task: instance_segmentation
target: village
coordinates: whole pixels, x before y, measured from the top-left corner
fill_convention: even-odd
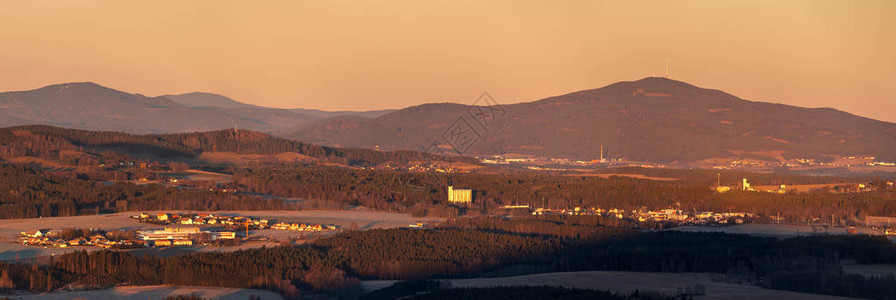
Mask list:
[[[340,227],[333,225],[287,222],[269,223],[268,219],[256,219],[240,216],[219,216],[209,213],[175,213],[164,212],[155,214],[141,213],[129,217],[143,223],[166,226],[158,230],[125,231],[109,232],[97,229],[43,229],[21,232],[19,243],[28,246],[51,248],[66,248],[80,246],[91,246],[116,249],[130,249],[150,247],[209,245],[220,245],[236,239],[238,234],[245,239],[249,239],[249,230],[274,230],[308,232],[336,231]]]
[[[23,245],[46,248],[95,247],[117,249],[131,249],[151,247],[202,246],[215,245],[231,245],[250,238],[250,230],[259,233],[258,238],[267,239],[258,231],[265,230],[303,232],[335,232],[342,229],[336,225],[278,221],[274,223],[267,219],[244,216],[230,216],[201,212],[194,213],[166,212],[148,213],[145,212],[128,217],[142,223],[165,226],[154,230],[123,230],[108,232],[98,229],[43,229],[21,232],[19,243]],[[569,216],[598,216],[608,218],[631,220],[655,225],[661,223],[663,228],[670,226],[725,226],[761,222],[762,217],[745,212],[684,211],[680,209],[672,208],[649,210],[645,208],[631,209],[584,207],[562,208],[543,208],[526,205],[506,205],[502,207],[510,215],[524,213],[536,216],[562,215]],[[865,221],[866,226],[877,229],[889,236],[896,236],[896,218],[868,217]],[[472,200],[471,189],[456,189],[452,187],[449,196],[453,203],[467,203]],[[767,221],[780,223],[785,221],[777,216],[769,216]],[[428,227],[420,222],[407,227],[418,229]]]
[[[803,222],[789,222],[780,216],[768,216],[764,218],[753,213],[733,212],[695,211],[690,213],[677,209],[671,208],[659,210],[633,209],[635,210],[588,208],[576,207],[568,209],[531,208],[527,205],[508,205],[501,207],[509,211],[522,209],[530,211],[532,216],[553,215],[578,216],[599,216],[609,218],[632,220],[643,223],[664,224],[661,228],[692,226],[720,227],[752,223],[801,225],[810,226],[815,233],[831,233],[833,228],[843,228],[842,234],[860,234],[859,227],[873,230],[896,241],[896,217],[867,216],[860,225],[851,226],[835,222],[828,223],[822,220],[814,219]]]
[[[742,224],[747,220],[755,216],[751,213],[739,212],[728,212],[722,213],[709,211],[697,212],[690,214],[677,209],[649,210],[640,209],[625,211],[627,210],[612,208],[613,209],[589,208],[576,207],[571,209],[559,209],[537,208],[530,214],[537,216],[542,215],[554,215],[599,216],[610,218],[637,220],[639,222],[673,222],[678,225]],[[504,208],[512,209],[515,208],[530,208],[527,206],[505,206]]]
[[[48,248],[65,248],[77,246],[94,246],[104,248],[120,249],[141,248],[148,245],[146,242],[133,238],[126,237],[126,235],[112,234],[99,230],[87,229],[88,230],[69,229],[59,230],[43,229],[20,232],[20,243],[24,245]]]
[[[238,216],[219,216],[209,213],[173,213],[161,212],[163,213],[152,214],[142,213],[138,215],[131,216],[131,218],[139,220],[141,222],[162,225],[221,225],[228,229],[239,231],[242,230],[263,230],[267,229],[295,231],[333,231],[338,229],[338,226],[332,225],[302,223],[280,222],[270,224],[268,219],[254,219],[250,217]]]

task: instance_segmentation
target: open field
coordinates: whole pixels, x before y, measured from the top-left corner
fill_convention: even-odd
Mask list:
[[[61,248],[44,248],[27,246],[13,243],[18,241],[20,232],[39,229],[89,228],[94,228],[106,230],[133,230],[158,229],[162,226],[140,223],[127,217],[133,213],[120,213],[116,214],[81,216],[42,218],[0,220],[0,260],[7,260],[19,258],[26,258],[66,253],[78,250],[95,250],[101,248],[93,247]]]
[[[896,276],[896,264],[864,264],[844,263],[842,266],[843,271],[847,273],[851,273],[863,275],[867,277],[875,276],[879,277],[883,277],[891,275]]]
[[[445,162],[437,161],[432,163],[433,165],[442,168],[449,168],[462,170],[467,171],[479,170],[485,168],[484,166],[472,164],[464,162]],[[424,163],[422,162],[414,162],[417,163]]]
[[[293,152],[286,152],[275,155],[241,154],[230,152],[203,152],[196,158],[197,162],[220,165],[246,165],[252,162],[292,162],[315,163],[320,161],[319,159]]]
[[[332,224],[344,228],[348,228],[353,222],[357,224],[360,229],[374,229],[404,227],[419,222],[427,223],[432,222],[443,222],[444,218],[424,217],[414,217],[409,214],[369,211],[358,211],[312,210],[303,210],[301,211],[223,211],[211,212],[217,215],[228,216],[247,216],[255,218],[266,218],[270,220],[322,224]]]
[[[832,183],[828,184],[804,184],[786,185],[785,190],[789,192],[792,191],[800,193],[807,193],[813,190],[823,189],[824,190],[829,190],[836,186],[844,185],[857,186],[859,183]],[[780,186],[776,185],[754,185],[753,188],[758,191],[777,191]]]
[[[47,299],[52,300],[75,299],[95,299],[99,300],[110,299],[131,299],[135,300],[158,299],[163,299],[168,296],[187,295],[194,294],[202,298],[228,300],[243,300],[248,299],[252,295],[256,295],[261,297],[261,299],[283,299],[278,293],[263,290],[211,287],[169,286],[127,286],[101,290],[58,292],[27,295],[16,295],[13,299]]]
[[[676,181],[681,179],[676,178],[664,177],[657,177],[647,176],[643,174],[636,174],[614,173],[583,173],[579,174],[563,174],[569,176],[576,176],[597,177],[607,179],[614,176],[623,177],[627,177],[637,179],[642,179],[658,181]]]
[[[128,217],[139,212],[125,212],[112,214],[64,217],[0,220],[0,260],[35,257],[65,253],[78,250],[96,250],[101,249],[96,247],[46,248],[34,247],[15,244],[20,232],[39,229],[92,228],[107,230],[134,230],[161,229],[163,226],[138,222]],[[349,228],[353,222],[362,230],[370,229],[403,227],[420,222],[427,223],[444,221],[439,218],[419,218],[406,214],[366,211],[324,211],[320,210],[310,211],[211,211],[214,215],[231,216],[243,216],[268,219],[272,221],[280,221],[336,225],[342,228]],[[251,237],[265,237],[275,240],[286,240],[300,236],[306,237],[312,233],[304,232],[273,230],[250,231]],[[189,251],[232,251],[247,248],[276,245],[276,242],[266,242],[258,241],[243,245],[227,247],[184,247]],[[221,227],[214,225],[204,225],[200,227]]]
[[[847,227],[832,227],[826,228],[819,226],[796,225],[784,224],[741,224],[743,225],[723,226],[683,226],[670,229],[673,230],[691,232],[721,232],[733,234],[743,234],[757,236],[766,236],[784,238],[820,234],[847,234]],[[883,233],[875,229],[860,227],[855,227],[859,234],[876,235],[882,235]]]
[[[210,181],[218,183],[224,183],[232,181],[232,177],[231,175],[212,172],[200,170],[192,169],[178,172],[159,173],[159,177],[173,177],[181,179],[189,180],[206,181]]]
[[[534,286],[557,286],[561,287],[606,290],[627,293],[636,290],[650,290],[673,295],[677,293],[679,288],[693,287],[698,283],[705,286],[706,295],[694,298],[699,299],[851,299],[849,298],[819,295],[767,289],[750,285],[720,282],[712,280],[712,275],[708,273],[658,273],[636,272],[594,271],[577,272],[544,273],[510,277],[459,279],[450,279],[451,285],[456,288],[466,287],[517,286],[525,285]],[[361,283],[365,290],[373,290],[390,285],[393,281],[366,281]]]

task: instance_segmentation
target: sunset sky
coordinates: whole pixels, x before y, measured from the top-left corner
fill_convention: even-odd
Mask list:
[[[63,82],[90,81],[127,92],[154,95],[200,91],[218,93],[246,103],[275,107],[356,110],[399,108],[429,102],[472,103],[481,92],[488,91],[501,103],[532,101],[551,96],[664,73],[667,59],[671,62],[671,78],[706,87],[720,89],[746,99],[813,107],[832,107],[876,119],[896,122],[896,1],[456,1],[78,1],[3,1],[0,7],[0,91],[25,90]]]

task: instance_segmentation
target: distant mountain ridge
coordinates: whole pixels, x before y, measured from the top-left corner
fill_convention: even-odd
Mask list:
[[[94,83],[83,82],[53,85],[30,91],[0,93],[0,113],[6,121],[3,125],[44,124],[71,128],[98,129],[143,133],[181,131],[198,131],[232,127],[236,123],[248,125],[250,121],[229,116],[226,117],[214,112],[192,110],[165,97],[148,97],[136,94],[130,94],[103,87]]]
[[[164,96],[180,104],[190,107],[210,107],[228,109],[244,109],[249,108],[268,109],[293,112],[305,116],[328,117],[341,116],[345,115],[350,116],[359,116],[371,118],[378,117],[393,111],[395,109],[389,109],[366,111],[328,111],[313,109],[308,109],[296,108],[288,109],[272,108],[243,103],[221,95],[211,93],[197,92]]]
[[[836,156],[874,156],[887,162],[896,160],[896,124],[866,118],[829,108],[808,108],[744,100],[721,91],[703,88],[667,78],[652,77],[634,81],[619,82],[601,88],[581,91],[530,102],[496,106],[497,110],[452,103],[431,103],[401,109],[364,112],[331,112],[303,109],[277,109],[242,103],[220,95],[199,93],[150,97],[122,92],[92,83],[72,83],[53,85],[30,91],[0,93],[0,126],[40,124],[79,129],[136,133],[176,133],[238,128],[262,132],[328,146],[390,150],[431,150],[433,146],[450,153],[456,148],[464,155],[499,155],[516,154],[582,160],[598,159],[603,145],[604,157],[628,161],[707,166],[739,159],[757,159],[779,161],[796,158],[811,158],[825,162]],[[469,143],[459,145],[449,138],[461,128]],[[491,111],[493,118],[484,118]]]
[[[162,96],[188,107],[206,107],[229,108],[239,108],[252,107],[252,105],[236,101],[225,96],[211,93],[197,92],[193,92],[189,93],[172,95],[164,95]]]
[[[334,120],[330,122],[318,121],[287,136],[312,143],[350,147],[376,147],[380,149],[424,149],[435,143],[446,149],[451,149],[446,133],[457,124],[472,130],[475,143],[463,152],[469,155],[520,154],[586,160],[599,159],[601,145],[605,150],[605,157],[637,161],[682,164],[706,164],[743,158],[774,160],[801,158],[831,159],[831,155],[870,155],[891,161],[896,159],[896,124],[874,120],[827,108],[804,108],[780,104],[747,101],[721,91],[701,88],[686,83],[665,78],[652,77],[635,81],[614,83],[605,87],[552,97],[537,101],[500,106],[502,115],[481,126],[473,114],[478,108],[453,103],[426,104],[407,108],[368,120]]]
[[[372,112],[338,112],[290,110],[264,107],[242,103],[220,95],[196,92],[187,94],[152,97],[118,91],[90,82],[74,82],[47,86],[33,90],[0,93],[0,127],[39,124],[86,130],[117,131],[140,134],[153,133],[174,133],[216,130],[235,127],[275,134],[291,132],[312,121],[341,114],[355,114],[369,116],[377,116],[388,111]]]

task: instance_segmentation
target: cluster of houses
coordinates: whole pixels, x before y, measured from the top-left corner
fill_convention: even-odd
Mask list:
[[[76,246],[93,246],[105,248],[139,248],[153,246],[189,246],[197,244],[206,244],[210,241],[235,239],[236,235],[234,231],[202,231],[197,227],[167,227],[162,230],[137,231],[137,239],[110,239],[100,231],[94,231],[87,237],[64,238],[63,230],[53,230],[45,229],[22,232],[20,241],[23,245],[43,247],[66,248]]]
[[[277,230],[302,231],[326,231],[335,230],[338,228],[333,225],[309,224],[303,223],[298,223],[281,222],[274,224],[269,228]]]
[[[835,157],[833,161],[827,162],[817,161],[812,158],[801,158],[791,159],[784,161],[771,161],[759,159],[743,159],[730,161],[727,165],[717,166],[714,168],[721,169],[729,169],[749,167],[892,167],[896,166],[896,162],[888,162],[876,161],[876,158],[872,156],[843,156],[839,157]]]
[[[62,230],[39,229],[39,230],[20,232],[21,238],[20,243],[28,246],[65,248],[77,246],[95,246],[105,248],[127,248],[144,247],[148,244],[142,241],[125,239],[121,240],[114,240],[108,239],[105,235],[100,232],[95,232],[87,237],[79,237],[68,239],[61,237]]]
[[[572,209],[556,209],[538,208],[531,212],[535,215],[582,215],[599,216],[622,219],[629,219],[636,220],[640,222],[673,222],[681,224],[701,225],[714,224],[727,224],[730,222],[736,224],[742,224],[745,218],[753,217],[752,213],[736,212],[720,213],[711,211],[688,213],[676,209],[650,210],[644,210],[638,209],[626,211],[627,210],[612,208],[614,209],[588,208],[576,207]],[[507,208],[524,208],[518,206]]]
[[[407,167],[407,171],[413,172],[426,173],[430,172],[445,173],[467,173],[468,171],[460,168],[444,167],[431,164],[423,163],[417,163]]]
[[[195,244],[206,244],[210,241],[221,240],[233,240],[236,236],[235,232],[231,231],[203,231],[198,227],[167,227],[162,230],[138,231],[138,239],[139,239],[153,246],[191,246]]]
[[[273,224],[269,224],[269,220],[265,219],[254,219],[250,217],[238,216],[216,216],[210,213],[192,213],[188,214],[178,213],[161,213],[153,214],[142,213],[131,217],[142,222],[163,225],[220,225],[235,230],[241,230],[250,229],[259,230],[268,229],[298,231],[325,231],[338,229],[335,225],[312,224],[304,223],[280,222]]]
[[[163,225],[220,225],[233,228],[246,228],[247,224],[251,229],[266,229],[270,227],[267,219],[253,219],[248,217],[238,216],[219,216],[209,213],[192,213],[188,214],[178,213],[161,213],[153,214],[142,213],[130,217],[145,223],[149,223]]]

